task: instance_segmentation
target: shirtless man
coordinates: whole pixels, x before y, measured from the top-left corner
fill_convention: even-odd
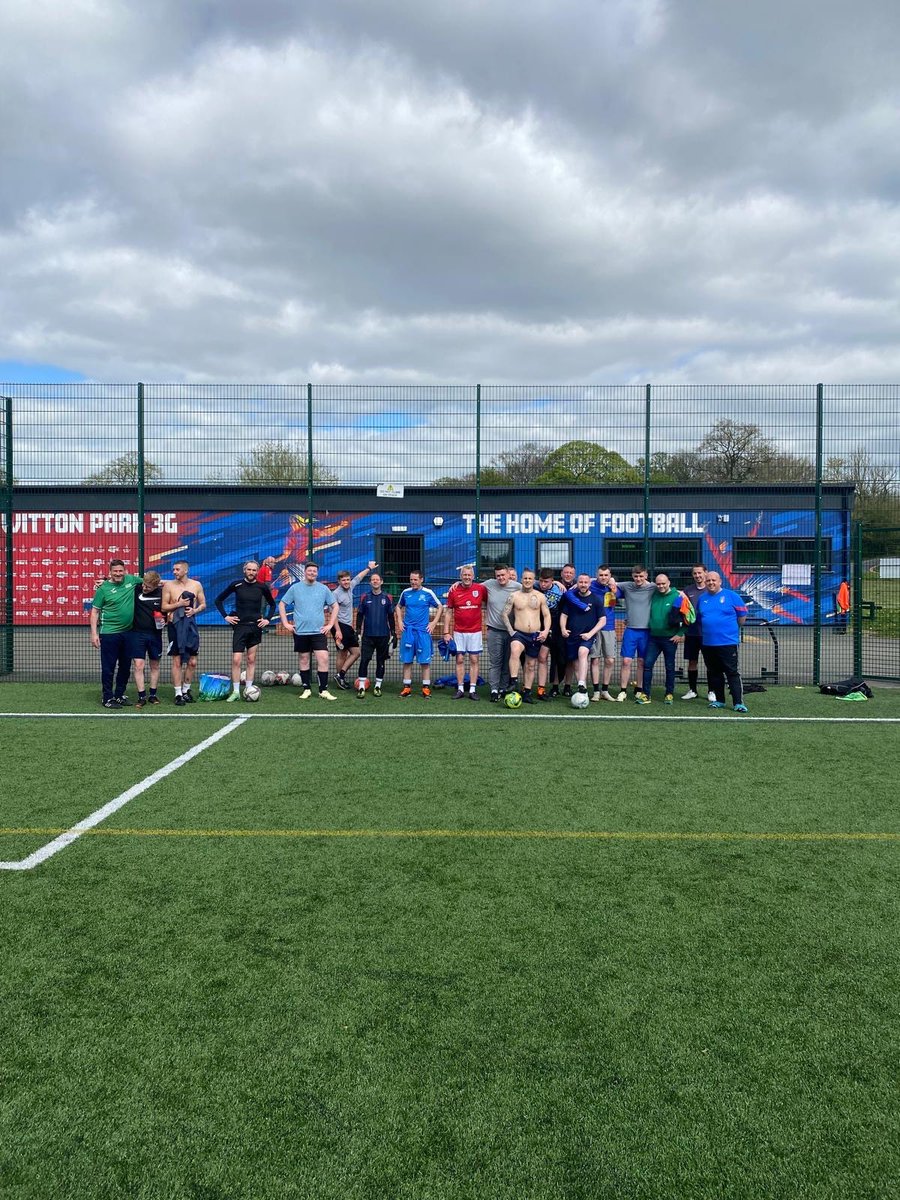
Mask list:
[[[521,658],[525,652],[524,683],[522,693],[523,702],[529,704],[533,703],[531,692],[535,669],[541,649],[551,630],[551,617],[544,594],[534,588],[535,572],[527,568],[521,575],[521,590],[510,595],[504,609],[504,621],[511,637],[510,646],[509,674],[511,680],[517,680]],[[542,697],[545,693],[546,677],[546,658],[539,663],[538,682]]]
[[[175,704],[180,707],[195,702],[190,689],[194,678],[199,650],[199,634],[196,623],[196,617],[207,608],[203,587],[200,581],[189,578],[189,564],[183,560],[173,563],[173,579],[164,583],[162,596],[161,611],[169,616],[169,654],[172,659],[172,676],[175,694]]]

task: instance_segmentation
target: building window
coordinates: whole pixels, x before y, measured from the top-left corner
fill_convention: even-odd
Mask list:
[[[514,560],[514,543],[512,539],[480,539],[480,557],[478,577],[482,578],[486,575],[491,575],[497,565],[504,564],[511,567],[515,565]]]
[[[735,570],[759,570],[780,571],[784,565],[804,565],[815,566],[815,538],[738,538],[734,539],[733,562]],[[821,542],[822,569],[830,570],[832,554],[832,538],[823,538]]]
[[[557,571],[573,560],[573,544],[571,539],[557,540],[550,540],[536,539],[536,553],[537,561],[534,569],[539,572],[541,568],[549,568]]]

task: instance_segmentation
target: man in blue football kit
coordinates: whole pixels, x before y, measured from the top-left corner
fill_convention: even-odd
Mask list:
[[[358,698],[365,698],[368,679],[368,670],[372,655],[376,655],[376,673],[373,695],[380,697],[389,649],[389,644],[392,639],[396,642],[393,598],[383,591],[383,581],[380,574],[374,572],[371,576],[371,591],[361,597],[357,610],[356,631],[361,637],[361,654],[357,690]]]
[[[706,586],[698,598],[698,611],[701,619],[702,653],[706,665],[710,708],[720,709],[725,707],[723,698],[726,678],[736,712],[744,713],[748,711],[743,702],[742,680],[738,668],[738,652],[741,628],[749,612],[742,599],[736,592],[722,588],[721,574],[710,571],[706,577]]]
[[[422,694],[425,699],[430,698],[430,668],[433,651],[433,641],[432,636],[442,610],[441,602],[432,590],[424,587],[422,573],[414,570],[410,575],[410,587],[404,590],[399,599],[396,611],[397,634],[400,639],[400,655],[403,666],[403,686],[400,694],[402,698],[410,696],[412,691],[412,662],[417,661],[421,668]]]

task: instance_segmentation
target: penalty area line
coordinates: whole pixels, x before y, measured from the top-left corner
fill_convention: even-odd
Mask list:
[[[49,859],[123,807],[133,799],[161,781],[246,722],[250,717],[239,717],[230,723],[107,803],[25,858],[15,861],[0,861],[0,870],[30,870]]]

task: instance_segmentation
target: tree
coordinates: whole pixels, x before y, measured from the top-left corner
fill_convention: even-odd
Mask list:
[[[703,466],[704,482],[727,483],[740,483],[768,479],[768,467],[776,452],[775,444],[763,436],[759,426],[751,423],[742,424],[729,418],[722,418],[715,423],[698,445],[697,452]]]
[[[105,464],[100,470],[86,477],[83,481],[86,485],[136,485],[139,477],[139,457],[136,451],[129,451]],[[162,470],[153,462],[145,458],[144,463],[144,482],[153,482],[162,479]]]
[[[900,552],[900,534],[888,531],[900,528],[900,487],[891,467],[875,462],[864,447],[858,446],[845,457],[833,456],[826,461],[825,478],[831,481],[853,485],[855,489],[854,516],[863,524],[863,556],[867,558],[894,555]]]
[[[481,485],[486,487],[505,486],[531,486],[543,470],[551,448],[534,442],[524,442],[512,449],[495,455],[481,472]],[[433,486],[448,487],[475,486],[476,479],[475,472],[469,472],[461,476],[444,476],[433,480]]]
[[[621,455],[594,442],[575,440],[561,445],[548,454],[542,472],[534,481],[537,485],[588,485],[599,486],[618,483],[639,483],[642,477]]]
[[[308,461],[305,448],[292,443],[274,440],[261,442],[253,448],[247,456],[239,460],[238,481],[242,484],[250,486],[306,486],[308,481]],[[338,477],[313,459],[312,482],[327,485],[338,483]]]

